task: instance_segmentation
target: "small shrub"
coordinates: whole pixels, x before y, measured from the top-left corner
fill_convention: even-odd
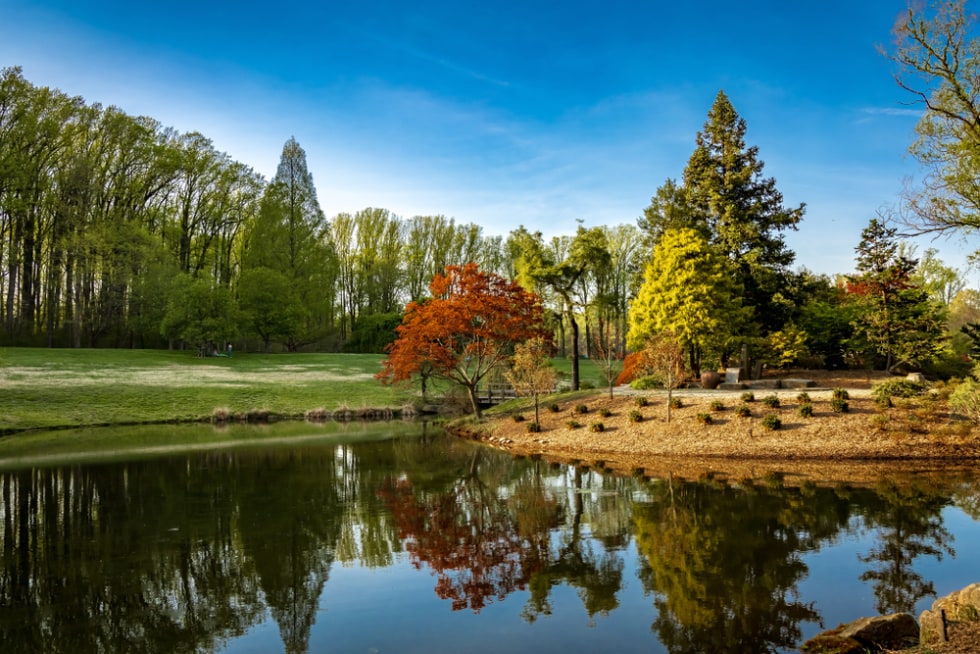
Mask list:
[[[655,375],[650,375],[635,379],[630,383],[630,387],[637,390],[651,390],[664,388],[663,379]]]
[[[552,403],[551,405],[550,403],[549,410],[553,413],[557,413],[561,411],[561,407],[556,403]]]
[[[673,397],[670,401],[670,407],[673,409],[678,409],[683,407],[683,403],[681,399],[677,397]]]
[[[740,406],[735,407],[734,412],[736,416],[743,418],[751,416],[751,410],[749,406],[745,404],[738,405]]]
[[[797,414],[801,417],[806,418],[812,417],[814,413],[813,406],[811,402],[805,402],[807,403],[800,404],[797,410]]]
[[[780,404],[779,398],[774,394],[766,396],[767,397],[763,398],[763,402],[767,407],[772,408],[778,408]]]
[[[761,423],[767,430],[777,430],[781,428],[782,424],[781,420],[778,414],[774,413],[768,413],[761,419]]]
[[[835,399],[845,400],[849,399],[849,394],[847,390],[841,387],[833,388],[832,394],[832,398]]]
[[[849,410],[849,405],[845,398],[838,397],[832,397],[830,404],[831,408],[834,413],[847,413]]]
[[[583,381],[585,380],[579,382],[579,390],[591,390],[595,388],[595,384],[589,381]]]
[[[797,403],[803,405],[812,403],[811,396],[806,392],[804,391],[799,393],[796,397]]]
[[[255,422],[262,423],[269,422],[274,417],[270,410],[263,408],[255,409],[248,410],[245,414],[245,422]]]
[[[610,409],[605,407],[602,407],[598,412],[601,417],[606,418],[612,415],[612,413]]]
[[[541,425],[537,422],[530,422],[527,426],[527,431],[530,433],[540,433],[542,430]]]
[[[887,396],[875,397],[875,404],[881,409],[888,409],[894,407],[894,403],[891,397]]]
[[[725,405],[723,401],[719,400],[713,400],[710,404],[710,408],[712,411],[719,412],[725,410]]]
[[[637,396],[634,401],[636,406],[641,407],[647,407],[649,404],[649,399],[645,396]]]
[[[740,398],[743,403],[747,403],[756,401],[755,400],[754,392],[748,391],[741,394]]]
[[[600,433],[605,431],[604,423],[596,421],[598,422],[593,422],[590,426],[590,431],[596,433]]]
[[[588,413],[589,409],[587,405],[585,404],[578,404],[575,408],[576,413],[580,414],[584,414]]]
[[[637,410],[632,410],[628,415],[630,422],[637,423],[642,421],[643,417],[641,413]]]
[[[233,412],[229,409],[225,407],[216,407],[212,412],[211,421],[217,423],[224,423],[230,421],[233,417]],[[309,415],[311,411],[306,411],[307,415]]]
[[[696,420],[701,424],[708,425],[712,424],[713,420],[711,414],[706,412],[701,412],[696,415]]]
[[[525,416],[521,414],[512,414],[512,420],[517,423],[523,422],[525,420]]]
[[[872,394],[876,402],[880,407],[886,401],[893,397],[906,398],[913,398],[923,395],[928,387],[923,383],[916,382],[905,379],[891,379],[875,384],[872,389]]]
[[[576,429],[581,427],[583,425],[577,421],[573,419],[571,419],[566,422],[566,426],[570,429]]]
[[[949,404],[950,408],[965,415],[969,420],[975,424],[980,424],[980,383],[971,378],[967,378],[962,383],[958,384],[949,397]]]

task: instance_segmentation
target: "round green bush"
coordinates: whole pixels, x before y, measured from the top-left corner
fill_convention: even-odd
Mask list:
[[[755,397],[753,392],[749,391],[742,393],[740,397],[741,401],[746,403],[755,401]]]
[[[645,407],[649,405],[649,399],[644,396],[637,396],[634,401],[637,407]]]
[[[710,408],[712,411],[719,412],[725,410],[725,405],[723,401],[719,400],[713,400],[710,404]]]
[[[635,422],[633,423],[642,422],[643,418],[642,414],[637,410],[632,410],[629,414],[629,418],[630,422]]]
[[[702,412],[696,415],[696,418],[699,423],[706,425],[712,424],[713,420],[710,413]]]
[[[803,405],[812,403],[811,396],[806,392],[804,391],[799,393],[796,397],[797,403]]]
[[[799,405],[797,412],[800,417],[808,418],[813,416],[813,407],[812,403],[808,402]]]
[[[683,408],[683,403],[681,399],[676,397],[672,397],[670,401],[670,407],[676,409]]]
[[[843,398],[837,397],[832,397],[830,404],[831,408],[834,413],[845,413],[849,411],[849,406],[847,401]]]
[[[781,428],[782,424],[781,420],[778,414],[774,413],[768,413],[762,418],[761,423],[766,429],[773,430],[777,430]]]
[[[605,428],[603,422],[595,422],[590,425],[590,431],[597,433],[604,432]]]
[[[779,397],[773,394],[767,396],[763,398],[763,402],[767,407],[771,408],[775,408],[779,407],[780,403]]]
[[[549,409],[551,412],[556,413],[560,412],[561,410],[560,406],[556,403],[552,403],[551,405],[550,403]]]
[[[566,426],[571,429],[576,429],[581,427],[583,425],[577,421],[573,419],[566,421]]]
[[[589,409],[587,405],[585,404],[578,404],[575,408],[576,413],[580,414],[584,414],[588,413]]]
[[[832,395],[832,399],[838,399],[845,400],[849,399],[849,394],[847,390],[841,387],[833,388]]]
[[[540,433],[542,429],[541,430],[541,425],[537,422],[532,422],[527,425],[527,431],[530,433]]]
[[[605,407],[602,407],[598,412],[600,416],[605,418],[611,416],[612,414],[611,410]]]
[[[751,416],[751,410],[749,406],[745,404],[742,404],[734,408],[735,415],[739,417],[747,417]]]
[[[521,414],[512,414],[512,417],[513,421],[519,423],[524,421],[526,417]]]

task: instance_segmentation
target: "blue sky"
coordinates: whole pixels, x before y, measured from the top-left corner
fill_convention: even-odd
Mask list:
[[[747,124],[747,143],[755,146],[788,205],[808,204],[800,230],[787,236],[801,266],[828,274],[850,272],[861,230],[880,209],[897,203],[905,178],[918,174],[918,166],[906,153],[919,112],[892,80],[893,65],[875,49],[891,43],[890,30],[906,0],[796,2],[695,0],[687,3],[598,1],[398,2],[166,2],[0,0],[0,66],[21,65],[28,80],[137,114],[146,114],[182,131],[201,131],[220,149],[271,178],[284,142],[293,135],[305,149],[326,216],[381,206],[400,216],[442,214],[482,225],[486,234],[504,234],[522,224],[549,236],[574,232],[579,219],[587,226],[633,223],[667,177],[680,178],[717,91],[723,89]],[[973,245],[955,239],[918,244],[937,247],[946,263],[961,267]]]

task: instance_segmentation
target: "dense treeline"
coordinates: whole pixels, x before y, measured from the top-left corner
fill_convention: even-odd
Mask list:
[[[0,345],[44,345],[58,347],[192,347],[207,353],[229,345],[263,350],[380,351],[392,340],[406,303],[425,301],[432,278],[447,267],[469,264],[518,282],[541,297],[561,356],[625,350],[628,335],[637,349],[652,335],[669,331],[683,343],[691,372],[735,356],[748,344],[758,362],[833,366],[920,363],[941,354],[909,347],[909,339],[941,344],[944,325],[957,329],[980,318],[977,293],[963,290],[956,274],[928,251],[920,264],[895,234],[874,221],[856,249],[861,266],[854,276],[834,279],[790,268],[795,258],[781,235],[803,219],[804,206],[786,208],[772,178],[765,177],[757,148],[745,144],[746,127],[723,92],[718,95],[679,182],[666,180],[636,224],[593,227],[550,239],[521,227],[504,236],[486,236],[480,227],[440,215],[403,218],[377,207],[327,218],[321,209],[303,149],[292,137],[285,143],[275,176],[270,181],[220,151],[201,133],[181,133],[147,117],[137,117],[27,82],[19,68],[7,68],[0,77]],[[974,343],[962,335],[949,354],[967,352]],[[884,259],[861,258],[864,250],[889,253]]]
[[[484,236],[481,227],[438,215],[404,219],[378,207],[325,219],[302,148],[292,138],[285,144],[276,177],[270,181],[220,151],[201,133],[182,134],[147,117],[137,117],[27,82],[18,68],[7,68],[0,79],[0,313],[3,321],[0,343],[18,345],[141,347],[186,343],[200,348],[235,341],[287,348],[379,350],[391,337],[406,302],[425,298],[432,277],[447,266],[476,262],[482,269],[514,278],[515,245],[499,236]],[[583,274],[576,282],[576,307],[591,307],[601,295],[602,316],[615,315],[622,326],[631,276],[638,269],[639,230],[625,226],[595,231],[615,249],[616,270]],[[560,259],[570,250],[573,238],[564,236],[546,245]]]

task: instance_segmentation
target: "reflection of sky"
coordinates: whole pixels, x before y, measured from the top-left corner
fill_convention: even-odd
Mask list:
[[[652,595],[645,596],[636,574],[638,554],[632,542],[626,550],[616,552],[625,558],[623,585],[617,596],[621,605],[607,615],[596,615],[590,620],[576,589],[566,585],[554,586],[548,599],[553,612],[530,624],[521,617],[529,593],[520,591],[487,605],[478,615],[468,610],[452,612],[448,601],[440,599],[433,590],[436,578],[427,567],[417,571],[405,556],[397,556],[392,567],[372,569],[356,565],[332,565],[310,639],[310,654],[333,652],[432,654],[434,633],[446,646],[445,651],[496,654],[500,652],[538,654],[590,651],[661,653],[666,651],[649,628],[656,617]],[[283,645],[276,622],[267,614],[266,620],[249,631],[246,637],[229,642],[221,654],[263,654],[282,651]],[[594,541],[590,544],[600,553],[603,547]],[[419,634],[419,642],[413,644],[411,634]]]
[[[815,601],[815,608],[824,620],[824,628],[832,628],[838,624],[850,622],[860,617],[876,615],[874,591],[870,583],[857,583],[863,573],[869,569],[870,564],[861,561],[877,543],[879,530],[867,531],[860,526],[860,520],[852,520],[854,528],[849,534],[842,533],[834,546],[826,545],[819,551],[805,555],[802,559],[809,569],[809,575],[798,586],[801,596],[807,601]],[[942,513],[945,528],[956,537],[950,544],[956,556],[946,555],[940,560],[930,556],[920,556],[913,561],[912,567],[926,581],[932,583],[939,598],[972,583],[980,582],[980,566],[975,553],[980,551],[980,524],[955,507],[948,507]],[[922,611],[930,608],[936,597],[929,596],[918,601],[912,614],[917,618]],[[820,631],[813,625],[803,624],[804,639],[811,637]]]

